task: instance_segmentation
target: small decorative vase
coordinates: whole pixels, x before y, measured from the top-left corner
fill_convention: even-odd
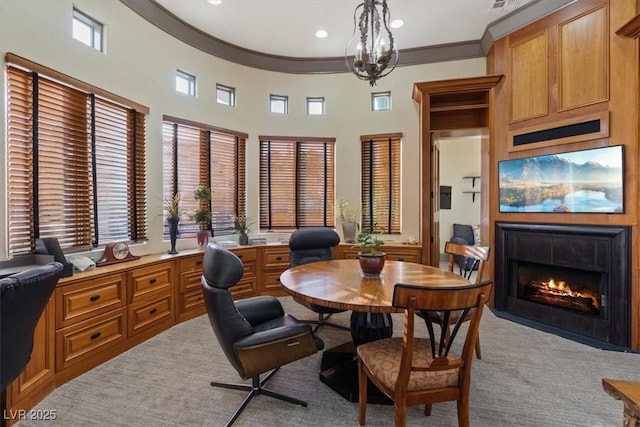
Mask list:
[[[382,270],[384,266],[386,254],[382,252],[359,252],[358,256],[359,262],[364,278],[379,278]]]
[[[355,223],[342,223],[342,227],[344,240],[347,243],[354,243],[355,241],[356,232],[357,228],[357,224]]]
[[[238,239],[239,245],[248,245],[249,243],[249,239],[248,235],[239,235]]]
[[[197,232],[197,244],[200,249],[202,249],[208,244],[210,232],[209,230],[201,230]]]
[[[175,247],[176,245],[177,236],[178,230],[179,218],[170,218],[168,219],[167,220],[169,225],[170,239],[171,247],[169,251],[168,250],[168,254],[178,254],[178,252]]]

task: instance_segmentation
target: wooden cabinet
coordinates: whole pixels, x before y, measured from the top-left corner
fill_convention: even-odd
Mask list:
[[[420,246],[396,244],[386,244],[380,247],[380,250],[386,254],[386,260],[403,261],[417,263],[421,263],[422,250]],[[338,259],[356,259],[361,248],[344,245],[340,245],[335,252],[335,257]]]
[[[165,262],[147,267],[136,269],[128,272],[129,297],[128,316],[128,336],[131,337],[144,331],[162,331],[175,323],[174,314],[173,279],[173,262]]]
[[[201,281],[203,261],[203,252],[198,254],[189,256],[182,258],[177,261],[178,280],[177,293],[177,305],[178,321],[181,322],[206,313],[201,286]]]
[[[257,281],[258,283],[257,269],[258,249],[255,247],[242,247],[240,248],[233,248],[232,251],[243,261],[244,272],[243,276],[237,284],[231,288],[231,292],[235,300],[236,299],[240,299],[256,295],[258,291]]]
[[[280,276],[284,271],[288,269],[290,265],[289,256],[289,248],[285,245],[278,245],[276,246],[266,246],[262,248],[261,274],[262,272],[259,289],[261,294],[267,294],[277,296],[288,295],[281,285]]]

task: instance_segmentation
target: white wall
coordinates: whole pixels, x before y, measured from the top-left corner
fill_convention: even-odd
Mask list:
[[[471,194],[462,192],[474,190],[479,192],[480,182],[477,178],[473,189],[471,179],[463,179],[464,176],[481,176],[481,143],[480,136],[475,137],[447,138],[439,139],[440,167],[440,185],[452,186],[451,205],[451,210],[440,209],[440,253],[444,254],[444,244],[452,237],[453,223],[475,225],[480,224],[480,195],[476,193],[474,202]]]
[[[347,73],[326,75],[295,75],[257,70],[213,57],[189,46],[159,30],[117,0],[55,0],[1,0],[0,5],[0,55],[10,52],[149,107],[151,112],[147,118],[147,163],[149,242],[133,249],[135,254],[156,253],[168,248],[162,237],[162,115],[165,114],[247,133],[247,204],[249,216],[258,218],[258,135],[323,136],[336,138],[336,197],[356,202],[360,196],[360,134],[402,132],[402,235],[395,240],[403,240],[410,235],[419,236],[420,201],[419,122],[418,105],[410,98],[414,82],[485,75],[485,58],[398,68],[390,75],[382,79],[375,88]],[[71,38],[72,9],[74,5],[80,10],[106,25],[106,53],[100,53]],[[174,92],[176,68],[196,75],[198,96],[194,98]],[[215,103],[215,83],[236,87],[237,107],[231,108]],[[371,91],[391,91],[393,110],[386,112],[370,112]],[[268,113],[269,93],[289,96],[289,114],[285,116]],[[306,116],[305,101],[307,96],[324,96],[327,116]],[[6,165],[6,101],[1,106],[0,129],[3,137],[0,163]],[[0,200],[0,222],[6,224],[6,178],[4,172],[0,177],[3,196]],[[1,231],[0,258],[6,258],[6,225]],[[194,238],[179,242],[178,248],[196,246]],[[1,95],[6,100],[6,73]]]

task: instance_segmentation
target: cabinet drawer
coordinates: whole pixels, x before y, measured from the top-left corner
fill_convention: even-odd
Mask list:
[[[126,297],[125,274],[117,274],[99,278],[89,281],[61,287],[56,289],[56,330],[95,316],[126,305]]]
[[[275,271],[265,272],[263,276],[263,282],[261,288],[262,291],[280,291],[284,289],[281,284],[280,280],[280,276],[284,270],[282,271]]]
[[[420,257],[418,253],[414,252],[407,252],[391,251],[393,252],[387,252],[386,260],[402,261],[416,263],[420,263]]]
[[[179,312],[182,313],[201,307],[204,307],[204,299],[203,294],[201,289],[195,289],[179,295]]]
[[[255,260],[250,262],[244,262],[243,265],[244,270],[243,274],[243,278],[250,277],[255,277],[257,273],[256,269],[257,267]]]
[[[185,292],[189,290],[198,289],[201,287],[201,283],[202,269],[198,270],[194,270],[180,273],[179,278],[179,288],[180,292]]]
[[[256,285],[256,278],[251,278],[247,279],[243,277],[237,284],[230,288],[231,293],[234,299],[239,299],[255,295]]]
[[[266,250],[264,254],[264,268],[282,267],[289,268],[289,249],[287,248],[285,249],[275,249],[277,250],[270,249]]]
[[[257,249],[253,248],[244,248],[240,249],[234,248],[230,250],[235,254],[244,262],[255,261],[257,258]]]
[[[353,249],[349,250],[344,250],[343,253],[343,258],[346,259],[357,259],[358,257],[359,250]]]
[[[181,273],[196,270],[202,271],[204,255],[200,255],[196,256],[185,258],[179,260],[179,270]]]
[[[173,305],[173,297],[170,291],[157,296],[134,303],[129,306],[128,326],[129,337],[159,324],[163,324],[167,322],[172,324],[174,316]]]
[[[131,272],[130,288],[130,301],[135,301],[140,298],[165,289],[171,289],[171,274],[172,272],[171,263],[161,264],[139,269]]]
[[[56,372],[89,358],[103,350],[111,348],[126,339],[126,308],[124,307],[80,323],[56,331]]]

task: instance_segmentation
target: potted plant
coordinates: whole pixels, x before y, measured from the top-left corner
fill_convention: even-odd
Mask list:
[[[200,229],[197,233],[197,242],[199,247],[202,248],[208,243],[208,238],[212,231],[210,225],[212,217],[212,213],[208,206],[211,199],[211,188],[204,186],[198,186],[193,193],[193,198],[199,202],[199,208],[191,215],[191,219],[198,224]]]
[[[171,254],[176,254],[178,253],[175,248],[176,244],[178,228],[178,224],[181,217],[180,207],[180,203],[181,199],[180,193],[176,193],[171,197],[164,200],[164,207],[165,215],[169,228],[171,247],[168,253]]]
[[[234,228],[239,237],[238,236],[238,241],[240,245],[248,245],[248,237],[250,230],[251,223],[250,219],[245,214],[239,215],[241,216],[235,215],[234,218]]]
[[[354,243],[356,234],[359,229],[360,209],[356,207],[352,207],[346,199],[340,199],[336,207],[336,211],[338,218],[342,225],[344,241],[348,243]]]
[[[378,249],[384,242],[378,238],[372,233],[359,233],[357,241],[357,245],[362,249],[358,254],[359,263],[364,276],[368,278],[378,278],[384,266],[386,254]]]

